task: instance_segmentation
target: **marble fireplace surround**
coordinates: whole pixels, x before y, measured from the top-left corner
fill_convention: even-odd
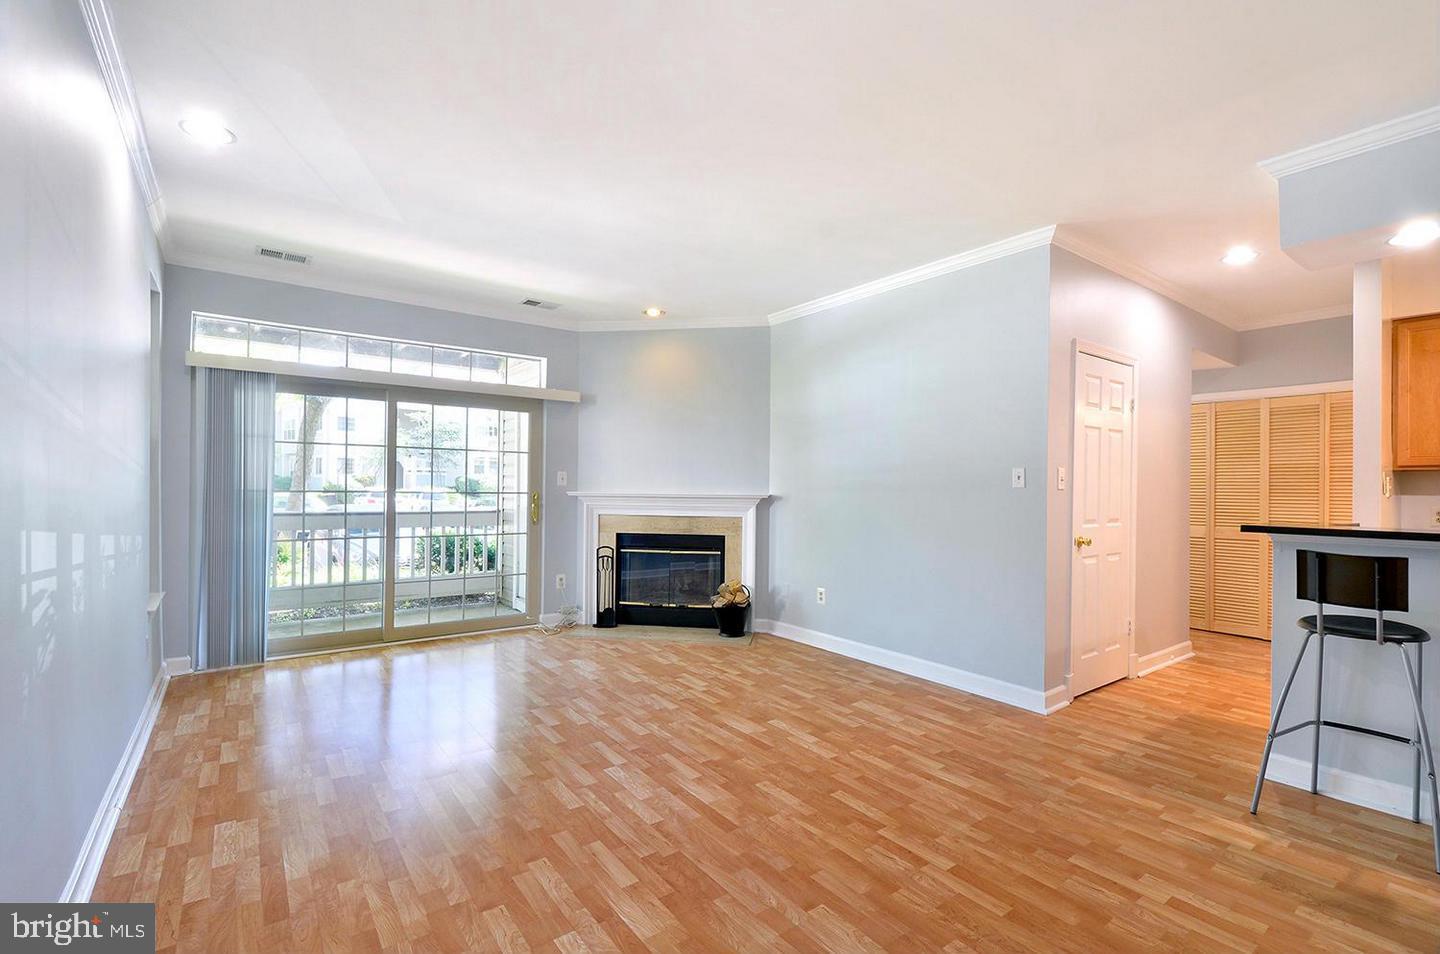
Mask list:
[[[738,578],[754,591],[755,586],[757,506],[769,495],[591,493],[570,492],[581,504],[579,567],[583,576],[580,618],[583,624],[593,624],[593,609],[596,605],[595,582],[595,550],[600,545],[614,545],[616,532],[696,533],[726,536],[726,579]]]

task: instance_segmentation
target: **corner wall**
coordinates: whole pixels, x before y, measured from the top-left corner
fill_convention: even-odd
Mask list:
[[[586,333],[579,336],[579,464],[587,492],[765,493],[769,482],[770,330],[766,326],[723,329]]]
[[[53,902],[60,897],[155,682],[158,654],[148,623],[150,298],[152,274],[159,277],[159,253],[78,3],[39,1],[6,5],[0,24],[0,297],[0,500],[0,842],[0,899]]]
[[[1069,651],[1072,500],[1069,491],[1058,491],[1055,480],[1056,466],[1071,467],[1074,405],[1072,343],[1077,338],[1131,355],[1138,360],[1135,446],[1138,456],[1137,534],[1137,588],[1134,625],[1136,654],[1142,657],[1188,641],[1188,492],[1192,349],[1231,358],[1238,347],[1235,331],[1061,248],[1054,248],[1051,260],[1047,467],[1035,479],[1047,496],[1047,569],[1045,687],[1061,686],[1069,672]]]
[[[1352,320],[1349,316],[1239,332],[1236,367],[1195,370],[1192,374],[1192,392],[1196,394],[1349,381],[1352,377]]]
[[[782,623],[1040,693],[1043,688],[1045,508],[1044,486],[1050,247],[1025,251],[770,328],[770,459],[766,615]],[[1011,489],[1010,470],[1027,467],[1031,481],[1025,489]],[[826,605],[815,602],[819,585],[827,589]]]

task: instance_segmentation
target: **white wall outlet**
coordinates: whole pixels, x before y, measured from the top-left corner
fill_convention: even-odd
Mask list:
[[[558,590],[565,590],[567,587],[567,578],[565,573],[557,573],[555,577],[555,585]]]
[[[1440,510],[1437,510],[1434,515],[1434,522],[1436,525],[1440,525]]]
[[[1021,467],[1012,468],[1011,479],[1011,484],[1012,488],[1024,488],[1026,485],[1025,468]]]
[[[561,487],[568,486],[568,472],[564,470],[561,470],[556,472],[556,485]]]
[[[1058,466],[1056,474],[1056,489],[1060,491],[1066,490],[1067,484],[1067,478],[1065,466]]]
[[[823,587],[816,587],[816,603],[822,605],[826,604],[826,589]]]

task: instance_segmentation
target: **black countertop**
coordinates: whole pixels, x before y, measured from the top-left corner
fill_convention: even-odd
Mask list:
[[[1239,529],[1244,532],[1265,533],[1277,535],[1334,537],[1339,538],[1440,543],[1440,530],[1419,530],[1368,528],[1346,526],[1318,527],[1288,525],[1244,524]]]

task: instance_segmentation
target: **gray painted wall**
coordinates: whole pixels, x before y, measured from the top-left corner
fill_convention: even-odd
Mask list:
[[[165,656],[190,655],[190,596],[187,585],[190,564],[190,495],[191,373],[184,363],[191,313],[198,310],[243,317],[545,356],[549,359],[548,382],[557,388],[577,388],[577,333],[192,268],[166,266],[165,337],[162,376],[165,447],[162,463],[165,485],[165,577],[172,582],[165,622]],[[573,581],[576,573],[577,507],[567,493],[577,478],[577,408],[570,404],[546,402],[545,439],[546,469],[542,609],[551,611],[576,597],[573,583],[567,598],[554,588],[555,574],[564,572]],[[554,475],[561,469],[570,474],[570,488],[557,488]]]
[[[1072,343],[1078,338],[1137,358],[1137,409],[1135,443],[1138,459],[1135,650],[1141,656],[1188,640],[1188,451],[1192,349],[1229,357],[1236,352],[1236,332],[1063,249],[1055,249],[1051,264],[1051,315],[1048,468],[1035,482],[1047,491],[1049,521],[1046,674],[1046,688],[1061,685],[1069,668],[1069,613],[1072,554],[1071,493],[1056,490],[1055,467],[1071,467],[1074,415]]]
[[[0,706],[0,899],[52,901],[59,897],[154,682],[159,650],[147,624],[149,362],[151,274],[159,272],[159,255],[77,3],[59,0],[6,5],[0,35],[4,95],[0,100],[0,360],[0,441],[6,464],[0,471]]]
[[[1343,243],[1353,234],[1375,229],[1387,230],[1396,223],[1440,210],[1440,131],[1432,132],[1323,164],[1279,179],[1279,227],[1282,247],[1288,249],[1308,245],[1318,247],[1315,254],[1322,254],[1325,242]]]
[[[579,465],[585,491],[764,493],[769,485],[770,368],[768,327],[726,329],[592,333],[579,335],[579,382],[583,397],[579,418]]]
[[[1045,499],[1047,353],[1050,333],[1049,249],[1041,247],[771,328],[770,508],[768,518],[768,588],[759,610],[769,618],[1042,690],[1045,616]],[[1032,477],[1024,490],[1010,487],[1011,467],[1025,466]],[[815,587],[827,587],[827,605],[816,605]]]
[[[1352,375],[1352,319],[1348,316],[1246,331],[1238,334],[1238,361],[1236,367],[1198,370],[1192,372],[1192,393],[1197,394],[1350,380]]]

